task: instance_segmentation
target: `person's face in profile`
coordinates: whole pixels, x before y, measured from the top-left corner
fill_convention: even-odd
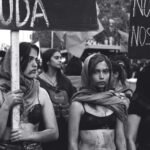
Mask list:
[[[109,80],[110,76],[110,72],[108,66],[105,61],[101,61],[103,62],[99,62],[95,67],[95,69],[91,77],[91,85],[100,91],[105,91],[106,86],[107,87]]]
[[[31,51],[30,51],[28,64],[24,72],[24,75],[29,78],[35,78],[37,74],[38,62],[38,55],[37,51],[33,48],[31,48]]]
[[[49,65],[54,68],[61,69],[62,65],[62,57],[60,53],[59,52],[55,52],[51,58],[50,57]]]

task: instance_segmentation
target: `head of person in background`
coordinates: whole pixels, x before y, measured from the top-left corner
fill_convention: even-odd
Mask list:
[[[123,65],[121,65],[115,61],[110,62],[112,63],[112,81],[111,79],[112,84],[112,88],[117,91],[122,90],[125,88],[126,88],[126,75],[125,71],[122,66]]]
[[[131,78],[131,69],[130,60],[127,56],[123,55],[118,55],[116,56],[115,56],[114,60],[118,62],[116,63],[120,63],[118,64],[122,65],[123,69],[125,70],[126,76],[127,78]]]
[[[50,49],[46,51],[42,54],[42,58],[43,70],[44,72],[48,72],[50,68],[51,69],[55,71],[61,71],[62,63],[61,59],[62,57],[60,51],[56,49]]]
[[[111,32],[115,32],[116,28],[116,23],[114,19],[109,19],[109,31]]]
[[[60,51],[56,49],[50,49],[46,50],[43,54],[42,52],[42,64],[43,72],[40,77],[43,78],[45,78],[52,86],[56,87],[58,83],[59,78],[62,74],[62,63],[61,59],[62,57]]]

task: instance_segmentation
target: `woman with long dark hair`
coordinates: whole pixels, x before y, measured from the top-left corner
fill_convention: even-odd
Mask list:
[[[61,69],[62,65],[61,60],[61,52],[56,49],[49,49],[42,54],[43,72],[39,77],[40,85],[45,89],[46,89],[53,103],[57,120],[59,131],[59,138],[56,142],[48,143],[44,145],[43,146],[45,150],[47,149],[47,150],[51,149],[54,150],[58,150],[61,148],[67,150],[68,142],[68,112],[70,104],[70,99],[73,94],[75,91],[75,89],[68,78],[63,74]]]
[[[11,83],[10,54],[10,50],[7,51],[3,61],[0,67],[0,150],[42,150],[41,143],[43,142],[55,140],[58,138],[58,129],[54,112],[53,106],[48,94],[44,89],[39,86],[39,82],[35,79],[37,74],[38,60],[38,55],[39,51],[38,47],[30,43],[26,42],[22,42],[19,46],[20,54],[20,90],[15,91],[11,91]],[[12,118],[11,116],[13,107],[17,104],[21,104],[20,114],[20,118],[19,129],[12,130]],[[39,125],[42,119],[45,126],[44,130],[39,131]],[[47,114],[50,114],[48,118]]]

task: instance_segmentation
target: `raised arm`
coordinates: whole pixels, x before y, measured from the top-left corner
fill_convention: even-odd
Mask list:
[[[80,119],[83,112],[83,108],[81,104],[82,103],[77,102],[73,102],[71,105],[70,109],[69,118],[69,150],[78,150],[78,145],[79,129]]]
[[[128,120],[127,133],[127,146],[128,150],[136,150],[136,142],[135,144],[136,140],[137,134],[141,118],[140,116],[133,114],[132,114],[128,116]]]

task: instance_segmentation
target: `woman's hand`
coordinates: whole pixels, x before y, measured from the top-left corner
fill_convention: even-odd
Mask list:
[[[9,109],[15,105],[20,104],[24,103],[23,102],[22,98],[23,96],[23,92],[20,90],[14,90],[16,91],[11,91],[6,94],[4,98],[5,98],[4,104],[5,104]]]
[[[11,138],[11,142],[24,141],[30,140],[31,135],[32,135],[31,131],[23,130],[24,129],[20,129],[16,130],[12,130],[10,140]]]

